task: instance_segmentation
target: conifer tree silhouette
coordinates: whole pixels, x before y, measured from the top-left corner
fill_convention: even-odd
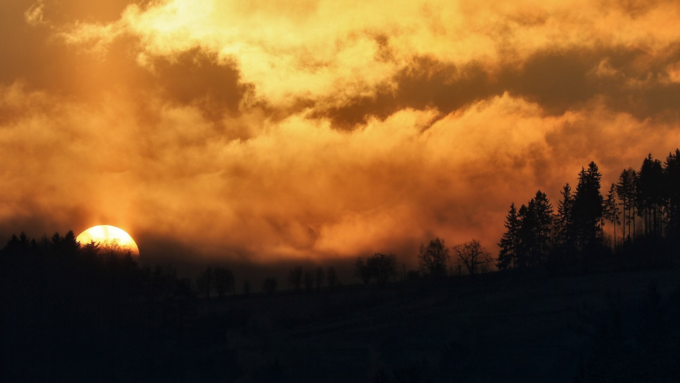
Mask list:
[[[573,218],[573,205],[574,201],[569,183],[567,183],[560,192],[562,196],[562,200],[559,201],[557,215],[555,225],[557,244],[559,246],[566,246],[575,240]]]
[[[602,177],[596,164],[592,161],[586,169],[582,169],[579,175],[579,179],[575,194],[573,208],[573,221],[579,247],[583,250],[599,243],[602,238],[603,210],[604,200],[600,192],[600,181]]]
[[[634,227],[636,183],[637,174],[635,170],[631,168],[623,170],[619,177],[618,182],[616,185],[616,192],[619,198],[622,202],[623,214],[623,232],[624,240],[633,240]],[[628,233],[626,235],[626,228],[628,229]],[[633,231],[631,232],[632,227]]]
[[[617,225],[621,223],[619,217],[620,211],[619,206],[617,202],[616,195],[615,184],[612,184],[607,195],[607,199],[605,200],[605,204],[603,214],[605,219],[613,224],[613,245],[616,249],[617,240],[616,231]]]
[[[662,209],[664,202],[664,180],[663,167],[660,161],[652,158],[650,153],[647,158],[644,159],[637,178],[636,191],[636,196],[635,200],[639,216],[643,219],[645,235],[652,235],[659,236],[661,233],[661,225]]]
[[[514,268],[517,266],[517,259],[520,248],[520,243],[519,232],[521,224],[515,204],[512,203],[504,224],[506,231],[503,235],[498,245],[500,248],[498,259],[496,265],[499,270]]]
[[[676,239],[680,238],[680,149],[676,149],[675,153],[670,153],[664,164],[664,173],[665,179],[664,183],[666,191],[665,195],[668,201],[669,231]]]
[[[550,248],[552,228],[552,206],[546,194],[539,190],[526,206],[522,205],[518,213],[520,224],[518,232],[519,236],[519,250],[517,253],[517,264],[519,268],[537,266],[546,264],[547,255]]]

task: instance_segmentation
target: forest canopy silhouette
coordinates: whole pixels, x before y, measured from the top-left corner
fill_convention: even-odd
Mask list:
[[[678,184],[680,177],[680,149],[668,155],[664,163],[650,155],[644,159],[639,171],[629,168],[622,170],[616,183],[609,186],[606,196],[601,192],[601,181],[602,177],[596,164],[592,162],[579,173],[578,183],[573,193],[568,183],[563,186],[556,214],[547,195],[539,190],[529,202],[517,208],[512,203],[505,221],[506,231],[500,241],[497,267],[502,270],[515,268],[546,267],[562,270],[566,267],[588,269],[594,263],[608,261],[612,268],[676,264],[680,235]],[[605,235],[605,226],[608,222],[611,226],[611,231]],[[636,266],[626,264],[633,261]],[[633,254],[637,259],[629,259]]]

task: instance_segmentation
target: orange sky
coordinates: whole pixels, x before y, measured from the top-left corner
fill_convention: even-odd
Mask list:
[[[475,237],[494,254],[510,202],[524,203],[540,188],[557,204],[562,184],[575,182],[579,170],[593,159],[600,165],[605,190],[624,167],[638,167],[648,152],[661,159],[680,145],[680,4],[675,1],[504,1],[491,5],[468,1],[204,0],[148,1],[102,0],[18,0],[0,2],[0,233],[24,230],[32,236],[72,229],[77,232],[98,223],[123,227],[137,240],[142,254],[186,251],[198,258],[213,256],[256,262],[294,258],[328,259],[389,251],[414,264],[418,245],[438,235],[452,245]]]

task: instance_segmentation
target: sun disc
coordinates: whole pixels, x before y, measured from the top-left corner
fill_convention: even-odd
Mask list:
[[[92,242],[94,242],[104,247],[119,246],[124,251],[129,250],[133,256],[139,256],[139,249],[136,243],[128,233],[118,227],[107,225],[99,225],[89,228],[78,235],[77,240],[84,246]]]

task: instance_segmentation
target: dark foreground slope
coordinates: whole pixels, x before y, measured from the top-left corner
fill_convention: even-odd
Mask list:
[[[677,380],[680,355],[680,303],[678,271],[646,271],[573,277],[541,278],[494,273],[473,278],[411,281],[383,286],[346,286],[339,290],[301,293],[279,292],[272,295],[230,296],[223,300],[197,300],[186,284],[167,275],[120,264],[104,267],[98,264],[92,267],[3,269],[0,376],[2,381],[255,382],[546,382],[660,382]]]
[[[210,340],[202,352],[216,378],[228,377],[236,381],[423,382],[478,382],[667,381],[678,372],[680,320],[677,271],[643,272],[527,280],[488,278],[481,280],[426,282],[329,292],[234,298],[227,301],[203,302],[200,308],[201,330]]]

